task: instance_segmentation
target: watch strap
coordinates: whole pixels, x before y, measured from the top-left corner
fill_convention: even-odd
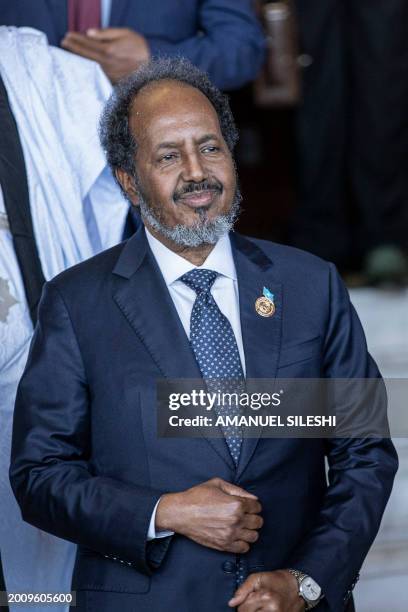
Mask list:
[[[309,576],[302,571],[291,568],[288,568],[288,572],[295,577],[298,583],[299,592],[298,593],[305,603],[305,611],[311,610],[319,604],[323,597],[322,594],[316,601],[312,602],[306,599],[300,589],[300,585],[303,580]]]

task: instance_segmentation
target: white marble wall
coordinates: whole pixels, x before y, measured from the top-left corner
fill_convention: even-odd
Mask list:
[[[360,580],[355,589],[356,608],[358,612],[408,612],[408,438],[398,438],[394,440],[400,459],[400,466],[389,503],[385,512],[380,531],[362,569]],[[379,366],[384,377],[395,378],[408,378],[408,290],[392,292],[370,289],[353,289],[351,293],[351,298],[358,312],[366,332],[369,349]]]

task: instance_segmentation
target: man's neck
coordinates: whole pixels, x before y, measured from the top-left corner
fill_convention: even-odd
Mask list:
[[[197,267],[203,264],[215,246],[214,244],[204,244],[197,247],[188,247],[176,244],[172,241],[164,237],[157,231],[150,227],[148,227],[148,231],[159,241],[170,250],[182,257]]]

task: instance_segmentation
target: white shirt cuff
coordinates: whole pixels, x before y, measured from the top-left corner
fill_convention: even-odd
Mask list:
[[[173,535],[175,533],[171,531],[164,531],[156,532],[155,525],[155,521],[157,509],[159,503],[161,498],[159,498],[153,510],[150,521],[147,536],[147,541],[152,540],[157,538],[161,538]]]

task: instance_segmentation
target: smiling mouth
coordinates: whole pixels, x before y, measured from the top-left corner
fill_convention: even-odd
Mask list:
[[[208,190],[192,191],[184,194],[176,198],[175,199],[176,204],[181,203],[193,208],[197,208],[206,206],[209,207],[220,194],[220,190],[216,189],[210,189]]]

